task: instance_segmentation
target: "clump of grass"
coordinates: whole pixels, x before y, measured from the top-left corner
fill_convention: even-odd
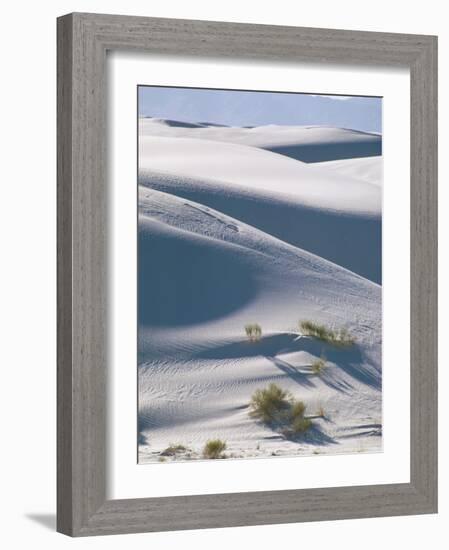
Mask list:
[[[163,452],[162,450],[161,456],[175,456],[180,453],[184,452],[188,450],[184,445],[180,444],[175,444],[171,443]]]
[[[355,344],[355,338],[351,335],[347,329],[343,328],[337,330],[333,330],[323,325],[308,320],[300,322],[299,327],[304,334],[338,347],[350,347]]]
[[[290,414],[290,428],[293,433],[303,433],[307,431],[311,426],[312,422],[309,418],[305,417],[305,412],[306,408],[305,404],[301,401],[293,401],[291,405]]]
[[[320,406],[317,411],[317,416],[324,419],[326,418],[326,414],[325,410],[323,406]]]
[[[291,426],[292,431],[297,434],[306,432],[311,426],[312,425],[312,421],[310,419],[303,416],[302,416],[295,418],[292,423]]]
[[[306,407],[304,403],[301,401],[294,401],[291,405],[290,413],[290,417],[292,421],[296,420],[296,419],[304,416],[305,411]]]
[[[255,342],[260,341],[262,334],[262,330],[260,325],[256,323],[253,323],[245,325],[245,331],[246,335],[251,342]]]
[[[226,448],[226,443],[219,439],[213,439],[207,441],[204,447],[203,452],[203,457],[210,459],[216,459],[223,458],[223,453]]]
[[[250,415],[263,421],[264,422],[272,422],[281,418],[287,412],[291,405],[292,397],[288,391],[284,390],[272,382],[266,389],[258,389],[252,396],[250,404]]]
[[[314,374],[321,375],[323,371],[326,367],[327,366],[325,357],[323,354],[320,359],[315,360],[311,365],[311,369],[313,373]]]
[[[250,404],[250,415],[266,423],[276,423],[279,430],[287,437],[292,434],[304,433],[311,427],[312,423],[311,419],[305,416],[306,406],[302,401],[295,400],[289,392],[281,388],[272,382],[268,387],[269,388],[256,390],[252,397]]]
[[[328,341],[332,336],[332,332],[326,326],[315,323],[311,321],[307,320],[300,322],[300,330],[305,334],[316,338],[324,341]]]
[[[355,338],[349,332],[346,328],[340,328],[335,334],[334,342],[333,343],[338,346],[343,347],[350,347],[354,345],[356,341]]]

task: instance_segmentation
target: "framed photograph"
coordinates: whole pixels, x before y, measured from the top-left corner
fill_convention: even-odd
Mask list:
[[[395,34],[74,13],[58,20],[58,531],[73,536],[222,527],[429,513],[437,512],[437,39],[433,36]]]

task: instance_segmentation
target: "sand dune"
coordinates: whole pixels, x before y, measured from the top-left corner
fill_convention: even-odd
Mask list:
[[[264,280],[262,294],[279,290],[277,280],[280,276],[286,281],[293,276],[299,293],[306,295],[302,301],[312,300],[314,304],[325,295],[325,303],[348,303],[347,290],[351,288],[351,299],[360,305],[351,304],[352,310],[365,308],[365,300],[369,298],[376,300],[380,291],[378,286],[324,259],[292,246],[270,235],[203,205],[140,186],[139,203],[140,226],[139,231],[141,288],[144,293],[150,292],[158,302],[147,303],[155,318],[164,318],[170,305],[180,310],[173,313],[181,319],[187,314],[193,323],[192,313],[197,307],[193,298],[196,293],[201,293],[200,307],[212,315],[213,305],[219,299],[225,308],[230,308],[232,303],[243,306],[255,293]],[[185,311],[177,304],[192,301],[191,307]],[[154,257],[164,269],[152,269],[152,263]],[[171,283],[169,276],[173,277],[172,285],[166,292],[165,287]],[[223,318],[224,312],[219,310],[216,315]],[[178,273],[181,266],[183,270],[181,278]],[[279,294],[287,294],[282,287]]]
[[[248,146],[185,138],[165,138],[143,137],[139,140],[140,172],[143,176],[146,170],[155,170],[185,177],[204,179],[229,186],[240,185],[252,190],[269,192],[277,196],[296,198],[304,205],[347,213],[379,215],[381,211],[381,193],[379,188],[364,181],[349,177],[322,167],[311,166],[284,156],[257,148]]]
[[[300,198],[278,195],[268,191],[250,190],[244,186],[220,184],[220,182],[182,176],[175,176],[159,172],[142,171],[141,185],[162,191],[206,205],[255,227],[288,243],[308,251],[348,269],[376,283],[381,283],[381,216],[319,208],[305,204]],[[335,247],[335,241],[342,244]]]
[[[348,435],[352,426],[380,422],[380,357],[377,351],[380,341],[380,287],[334,264],[299,249],[243,223],[204,206],[141,186],[139,239],[142,256],[140,288],[145,289],[139,314],[140,398],[141,461],[151,460],[176,440],[199,454],[206,439],[213,437],[226,439],[230,452],[237,456],[263,456],[267,454],[303,454],[318,445],[325,452],[344,452],[359,449]],[[279,435],[248,417],[248,403],[253,391],[274,381],[308,403],[311,413],[323,405],[332,421],[317,418],[315,430],[304,440],[283,445]],[[358,347],[349,351],[334,350],[292,331],[300,318],[310,318],[336,326],[347,326],[358,339]],[[255,320],[263,326],[264,338],[260,344],[252,345],[243,338],[243,325]],[[311,362],[323,353],[323,348],[330,364],[324,377],[313,376],[310,369]],[[363,450],[378,446],[379,438],[368,435],[363,440]],[[349,413],[343,405],[352,391],[358,393]],[[158,269],[151,269],[154,258],[158,258]],[[338,435],[344,427],[346,431],[341,442]]]
[[[295,159],[310,163],[320,162],[341,159],[378,156],[382,154],[382,141],[380,135],[348,129],[314,126],[293,126],[271,125],[249,128],[216,126],[205,123],[193,125],[187,123],[148,118],[141,118],[139,122],[139,131],[141,136],[172,137],[228,142],[260,148],[279,153]]]
[[[252,225],[287,242],[334,262],[377,283],[381,282],[381,187],[356,176],[362,170],[357,162],[372,159],[356,159],[338,162],[351,164],[354,176],[341,174],[326,163],[310,165],[267,151],[247,146],[195,139],[142,137],[140,141],[140,184],[178,195],[209,206]]]
[[[315,165],[317,168],[329,170],[329,171],[367,182],[376,185],[381,186],[383,177],[383,160],[381,156],[374,156],[376,157],[364,158],[357,158],[342,160],[329,161]]]
[[[142,136],[139,142],[139,462],[200,458],[206,440],[217,437],[226,440],[228,457],[260,457],[303,454],[381,451],[381,321],[380,252],[381,186],[376,180],[379,164],[365,158],[308,164],[256,145],[203,137],[204,132],[226,135],[239,129],[206,126],[202,123],[186,128],[171,121],[150,122],[179,136]],[[313,429],[299,437],[288,437],[250,417],[248,406],[253,391],[266,386],[273,381],[306,403],[308,415],[313,418]],[[297,322],[307,318],[334,328],[346,327],[356,339],[356,345],[347,349],[336,348],[301,334]],[[263,333],[260,343],[250,343],[245,337],[244,326],[250,322],[260,323]],[[313,373],[310,365],[324,354],[328,364],[321,376]],[[163,451],[173,443],[187,448],[175,457]],[[187,138],[183,133],[201,132],[201,137]],[[261,134],[270,134],[266,127],[259,130]]]

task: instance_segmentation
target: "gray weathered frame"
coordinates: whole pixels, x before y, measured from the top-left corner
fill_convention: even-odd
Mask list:
[[[73,536],[221,527],[429,513],[437,512],[437,37],[430,36],[272,26],[75,13],[58,18],[58,483],[57,530]],[[106,54],[107,50],[132,50],[141,52],[339,63],[373,64],[409,67],[411,76],[411,477],[410,483],[332,488],[117,500],[107,500],[105,470],[107,339],[107,226],[106,137]]]

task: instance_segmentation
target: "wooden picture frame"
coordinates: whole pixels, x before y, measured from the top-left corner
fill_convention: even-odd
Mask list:
[[[437,511],[437,37],[429,36],[196,21],[75,13],[58,18],[58,481],[57,530],[75,536],[239,526],[353,518],[433,513]],[[106,100],[106,54],[107,50],[130,50],[141,52],[258,59],[408,66],[411,77],[411,404],[411,473],[410,483],[117,500],[106,499],[106,377],[108,360],[107,347],[107,271]]]

